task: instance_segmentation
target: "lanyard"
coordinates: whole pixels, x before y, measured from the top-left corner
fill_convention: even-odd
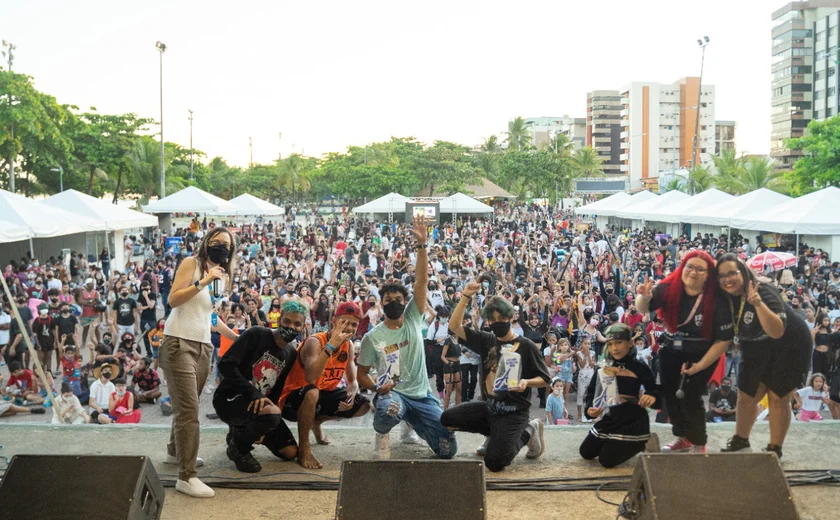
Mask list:
[[[740,299],[740,305],[739,312],[736,318],[734,308],[731,297],[729,300],[729,305],[731,314],[733,318],[733,331],[735,336],[738,336],[740,322],[743,315],[746,299],[742,297]]]
[[[690,322],[695,315],[703,298],[702,292],[697,298],[695,303],[687,318],[683,323],[679,324],[677,328],[681,327],[685,325]]]

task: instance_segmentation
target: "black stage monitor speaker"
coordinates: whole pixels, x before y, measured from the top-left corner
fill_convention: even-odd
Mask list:
[[[159,520],[164,499],[164,490],[149,458],[138,456],[65,456],[43,455],[15,455],[11,460],[0,485],[0,520]]]
[[[635,510],[640,520],[706,520],[710,518],[733,520],[799,520],[788,485],[777,457],[771,453],[719,453],[706,455],[680,454],[643,454],[636,464],[629,491],[630,507]]]
[[[341,470],[336,512],[336,520],[368,520],[382,518],[405,520],[451,519],[468,520],[485,520],[486,514],[484,465],[482,461],[432,460],[392,460],[388,461],[344,461]]]

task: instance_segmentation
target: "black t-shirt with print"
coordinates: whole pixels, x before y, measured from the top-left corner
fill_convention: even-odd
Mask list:
[[[130,326],[135,324],[134,310],[137,306],[137,302],[131,298],[117,298],[113,304],[113,310],[117,311],[117,324],[123,326]]]
[[[79,322],[76,316],[72,315],[66,317],[59,315],[59,317],[54,320],[54,324],[58,329],[58,336],[57,338],[60,342],[62,334],[67,334],[65,345],[75,345],[75,340],[73,335],[76,331],[75,327]]]
[[[503,413],[530,408],[531,388],[527,388],[524,392],[500,392],[495,395],[491,395],[486,388],[492,386],[502,348],[518,344],[515,351],[521,356],[521,366],[520,379],[531,379],[540,376],[547,384],[551,379],[543,357],[534,342],[524,337],[519,336],[509,342],[500,342],[492,333],[475,330],[471,328],[465,328],[467,348],[478,354],[482,360],[480,367],[480,382],[482,393],[485,397],[491,410]]]
[[[703,338],[703,325],[705,318],[703,314],[703,301],[700,302],[694,315],[689,319],[699,296],[690,296],[683,292],[681,299],[678,323],[681,324],[676,331],[685,339],[683,348],[686,352],[697,353],[705,353],[715,341],[727,341],[733,338],[731,313],[728,304],[724,296],[717,292],[716,297],[711,339]],[[665,306],[669,284],[661,283],[654,287],[652,298],[650,302],[650,310],[655,311]]]
[[[719,388],[710,394],[709,401],[710,405],[715,408],[719,408],[725,411],[736,410],[738,392],[731,389],[726,396]]]
[[[140,294],[137,301],[139,304],[145,307],[151,304],[153,306],[150,308],[146,308],[141,311],[140,319],[144,321],[156,321],[156,305],[157,295],[153,292],[148,292],[148,301],[143,293]]]
[[[292,367],[296,354],[296,342],[291,343],[282,348],[278,347],[271,329],[264,327],[251,327],[238,337],[218,363],[218,369],[223,378],[217,391],[248,395],[249,402],[265,397],[275,402],[279,399],[287,376]]]

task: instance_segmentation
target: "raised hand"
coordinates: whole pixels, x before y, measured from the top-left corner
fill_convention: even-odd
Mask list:
[[[758,306],[762,301],[761,297],[758,291],[760,284],[759,282],[754,282],[750,281],[748,286],[747,295],[747,300],[750,304],[754,306]]]
[[[411,232],[418,244],[425,244],[427,241],[427,224],[426,220],[424,216],[419,214],[415,214],[413,218],[413,229],[412,227]]]
[[[643,283],[637,286],[637,293],[642,296],[646,298],[650,298],[652,296],[653,280],[649,279],[649,275],[645,275],[645,278]]]
[[[462,294],[467,297],[471,297],[478,293],[482,287],[480,283],[474,281],[470,281],[463,289]]]

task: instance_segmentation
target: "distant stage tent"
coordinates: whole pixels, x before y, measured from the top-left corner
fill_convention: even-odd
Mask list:
[[[457,193],[448,197],[441,199],[440,204],[440,211],[444,214],[490,214],[494,212],[494,208],[462,193]]]
[[[6,233],[0,230],[0,237],[4,237],[1,241],[8,242],[30,238],[42,238],[55,237],[91,231],[101,231],[106,229],[105,223],[81,215],[68,212],[27,198],[4,190],[0,190],[0,219],[10,223],[12,232]],[[29,230],[27,236],[20,238],[20,226]]]
[[[194,187],[188,187],[183,190],[142,207],[145,213],[200,213],[223,214],[223,212],[231,212],[228,214],[235,214],[236,206],[227,201],[216,196]]]
[[[408,197],[395,193],[391,193],[352,209],[352,213],[365,214],[404,213],[405,209],[406,202],[410,200]]]
[[[113,231],[118,230],[158,226],[158,217],[128,209],[71,189],[53,195],[40,203],[49,207],[61,209],[71,213],[103,222],[107,230]]]
[[[285,214],[284,208],[275,205],[271,203],[249,194],[243,194],[228,201],[237,209],[231,213],[225,212],[219,214],[223,215],[252,216],[276,216]]]

